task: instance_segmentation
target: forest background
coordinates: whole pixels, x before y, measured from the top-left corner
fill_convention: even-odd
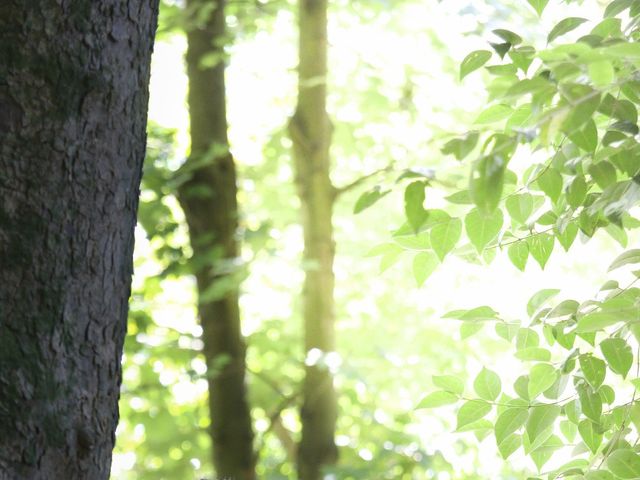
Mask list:
[[[331,1],[329,16],[328,112],[332,120],[332,180],[335,185],[348,185],[364,176],[368,178],[339,198],[335,206],[336,352],[322,359],[334,376],[339,410],[335,438],[340,453],[339,462],[326,468],[331,478],[524,478],[537,467],[515,454],[505,463],[488,428],[453,435],[457,412],[452,406],[436,411],[415,408],[435,388],[432,376],[447,374],[473,381],[485,366],[514,381],[521,372],[509,344],[487,329],[468,331],[453,319],[441,319],[445,311],[491,305],[510,318],[524,318],[528,299],[540,289],[561,288],[563,296],[580,298],[599,290],[608,265],[628,240],[601,232],[588,242],[576,241],[568,254],[557,249],[544,271],[532,260],[523,274],[498,247],[490,267],[467,262],[468,252],[462,247],[436,268],[416,268],[414,254],[426,251],[421,235],[396,235],[405,222],[405,186],[415,178],[437,179],[446,186],[465,185],[469,169],[441,151],[448,140],[464,134],[490,98],[483,83],[493,78],[483,70],[460,79],[460,62],[473,50],[490,49],[494,29],[510,29],[544,49],[549,31],[573,9],[597,23],[605,6],[594,4],[550,5],[541,17],[526,3],[447,1]],[[298,15],[295,2],[229,2],[226,8],[227,40],[225,44],[227,114],[230,146],[238,170],[239,234],[242,258],[240,308],[247,346],[246,379],[258,460],[255,467],[258,478],[291,478],[296,470],[294,445],[301,431],[299,416],[305,360],[301,291],[304,280],[303,240],[288,124],[296,105]],[[184,217],[176,196],[180,169],[189,153],[189,118],[185,103],[188,81],[184,67],[185,44],[183,4],[163,1],[161,19],[152,70],[148,157],[143,184],[136,249],[134,286],[125,356],[120,425],[112,478],[196,478],[213,476],[209,427],[207,363],[200,353],[202,346],[195,286],[188,260],[192,253]],[[355,214],[361,194],[390,191],[373,206]],[[443,192],[426,190],[430,209],[447,205]],[[206,61],[216,64],[220,59],[215,54]]]

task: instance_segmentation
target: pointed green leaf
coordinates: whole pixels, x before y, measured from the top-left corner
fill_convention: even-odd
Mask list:
[[[480,398],[490,401],[496,400],[501,391],[501,381],[498,375],[489,369],[483,368],[474,381],[474,389]]]
[[[470,73],[482,67],[491,58],[492,54],[490,51],[484,50],[476,50],[467,55],[463,60],[460,66],[460,81]]]
[[[465,218],[465,228],[469,239],[480,254],[487,244],[498,236],[503,224],[503,215],[500,209],[495,210],[493,214],[488,215],[482,214],[476,207],[468,213]]]
[[[622,479],[636,479],[640,477],[640,456],[631,449],[619,449],[612,452],[607,459],[607,467],[613,474]]]
[[[553,250],[555,238],[552,234],[540,233],[532,236],[527,239],[528,248],[531,255],[543,270]]]
[[[524,273],[529,254],[529,248],[527,242],[521,241],[517,241],[508,246],[508,256],[514,266]]]
[[[511,195],[506,199],[505,204],[510,217],[517,222],[525,224],[533,212],[534,204],[533,196],[527,192],[523,194]]]
[[[559,289],[542,289],[533,295],[528,302],[527,307],[527,314],[531,316],[542,306],[546,304],[549,300],[556,296],[560,291]]]
[[[599,433],[591,420],[585,419],[580,422],[578,426],[578,430],[582,439],[585,443],[592,453],[596,453],[602,441],[602,434]]]
[[[609,267],[608,271],[611,271],[625,265],[630,264],[635,264],[640,263],[640,249],[634,249],[627,251],[617,257],[614,261]]]
[[[353,212],[354,214],[358,214],[367,208],[371,206],[390,192],[390,190],[382,191],[380,186],[375,186],[370,190],[363,193],[358,199],[355,204]]]
[[[470,400],[463,404],[457,414],[457,430],[486,416],[491,410],[491,405],[487,402],[483,400],[477,400]]]
[[[425,193],[426,184],[422,181],[416,181],[408,185],[405,190],[404,201],[405,199],[405,212],[407,220],[415,232],[417,232],[422,224],[427,220],[428,214],[424,207]]]
[[[558,376],[557,370],[551,365],[547,363],[539,363],[532,367],[529,374],[528,393],[529,398],[532,400],[549,388],[554,384]]]
[[[509,117],[513,112],[513,108],[507,105],[501,104],[497,104],[489,107],[482,111],[474,121],[475,124],[488,124],[497,122],[505,119]]]
[[[554,405],[546,404],[544,405],[536,405],[531,407],[526,425],[526,431],[530,443],[534,443],[535,439],[543,432],[553,425],[561,410],[560,406]]]
[[[502,442],[498,443],[498,449],[501,456],[505,460],[512,454],[521,446],[522,442],[521,436],[513,434],[505,438]]]
[[[447,221],[436,225],[431,229],[430,236],[431,245],[440,260],[443,261],[445,257],[456,245],[462,233],[462,223],[460,219],[456,218],[451,218]]]
[[[610,338],[603,340],[600,344],[600,348],[611,370],[625,378],[630,370],[633,363],[633,353],[631,348],[623,338]]]
[[[587,185],[583,176],[579,175],[572,180],[567,189],[567,201],[571,207],[575,209],[582,205],[586,197],[587,189]]]
[[[579,358],[580,367],[583,374],[588,383],[592,386],[594,390],[597,390],[604,381],[606,374],[606,365],[604,361],[589,354],[582,354]]]
[[[530,5],[531,5],[538,15],[539,16],[541,16],[548,2],[548,0],[527,0]]]
[[[414,257],[413,264],[413,273],[416,282],[419,288],[436,269],[439,263],[437,256],[431,252],[421,252]]]
[[[556,169],[549,167],[538,177],[537,182],[540,189],[555,203],[556,203],[562,191],[563,181],[561,174]]]
[[[602,401],[600,395],[587,386],[578,388],[578,392],[582,411],[583,414],[596,423],[600,423],[602,412]]]
[[[464,388],[464,382],[459,378],[455,376],[449,375],[433,375],[432,380],[434,385],[446,391],[453,393],[457,395],[462,395]]]
[[[588,20],[584,18],[574,17],[570,17],[562,20],[557,24],[553,27],[547,38],[548,44],[558,37],[567,33],[575,29],[583,23]]]
[[[459,400],[459,396],[450,392],[446,391],[437,391],[429,394],[421,400],[415,408],[418,409],[435,408],[446,405],[450,404],[455,403]]]
[[[524,425],[527,420],[529,414],[527,408],[507,408],[497,418],[495,425],[495,431],[496,443],[499,445],[509,436],[518,430],[522,426]]]

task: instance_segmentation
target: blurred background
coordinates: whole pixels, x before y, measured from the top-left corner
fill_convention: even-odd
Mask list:
[[[564,253],[558,247],[544,272],[532,261],[524,274],[510,264],[504,252],[496,251],[493,262],[476,265],[451,254],[426,280],[414,276],[412,262],[421,240],[392,235],[404,222],[402,188],[394,188],[397,178],[408,169],[431,172],[446,184],[464,184],[468,168],[439,151],[447,140],[465,132],[488,98],[482,71],[458,81],[459,62],[472,50],[488,48],[493,28],[516,30],[529,42],[544,48],[546,32],[572,9],[580,9],[580,16],[595,19],[602,15],[598,2],[550,6],[542,21],[524,1],[416,0],[334,0],[329,6],[327,108],[333,124],[331,179],[335,185],[346,185],[371,172],[386,169],[339,197],[334,207],[336,349],[325,361],[334,378],[338,409],[335,438],[340,460],[326,469],[325,479],[523,479],[535,466],[517,454],[502,462],[489,430],[454,434],[454,409],[414,410],[423,396],[433,389],[432,375],[449,374],[472,380],[484,365],[507,377],[516,373],[508,343],[497,338],[491,326],[476,332],[460,332],[460,322],[440,318],[448,310],[490,305],[508,318],[526,320],[524,307],[532,294],[542,288],[561,288],[563,295],[579,298],[593,294],[603,281],[608,263],[622,248],[604,232]],[[294,447],[301,433],[299,394],[305,371],[301,290],[304,281],[303,234],[287,123],[296,109],[298,50],[297,4],[292,0],[228,0],[225,11],[227,29],[224,50],[229,145],[237,168],[239,215],[237,236],[242,264],[239,304],[246,345],[246,385],[254,436],[257,478],[295,479]],[[212,367],[202,355],[202,330],[198,316],[196,284],[188,261],[192,254],[185,217],[176,196],[178,173],[190,153],[184,12],[187,7],[181,0],[163,0],[152,69],[148,148],[136,241],[135,272],[120,405],[121,415],[112,473],[114,480],[213,478],[207,373]],[[354,215],[356,199],[376,185],[392,191],[372,207]],[[443,198],[426,198],[433,209],[445,204]]]

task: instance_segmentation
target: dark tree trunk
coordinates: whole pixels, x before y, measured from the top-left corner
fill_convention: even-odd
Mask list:
[[[3,0],[0,4],[0,480],[108,479],[117,423],[122,348],[125,335],[137,205],[144,150],[150,56],[157,17],[157,0],[100,0]]]
[[[190,117],[191,154],[182,171],[190,178],[180,187],[179,198],[188,224],[193,252],[192,263],[197,282],[200,318],[203,329],[204,352],[209,370],[209,396],[214,466],[218,477],[245,480],[255,479],[252,426],[245,385],[245,348],[241,332],[238,298],[238,247],[236,237],[238,218],[236,175],[234,161],[229,151],[227,134],[224,49],[225,33],[224,0],[189,0],[188,7],[192,12],[213,7],[202,24],[192,26],[188,31],[187,67],[189,80],[188,102]],[[220,55],[214,66],[207,62],[213,55]]]
[[[325,354],[335,350],[334,328],[334,283],[333,264],[335,252],[333,234],[332,213],[337,191],[330,180],[330,155],[331,127],[326,108],[327,44],[327,0],[299,0],[299,17],[300,36],[299,47],[299,76],[298,105],[289,125],[293,144],[296,179],[302,209],[304,236],[304,262],[307,266],[303,295],[305,340],[305,351],[318,350]],[[298,473],[301,480],[316,480],[322,478],[321,467],[334,463],[337,457],[334,435],[337,412],[336,400],[332,375],[326,367],[320,362],[316,365],[307,366],[303,389],[304,400],[301,412],[302,436],[298,450]]]

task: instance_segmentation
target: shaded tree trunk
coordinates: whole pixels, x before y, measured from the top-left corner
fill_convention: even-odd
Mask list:
[[[137,205],[144,152],[150,57],[157,16],[157,1],[4,0],[0,5],[0,480],[108,479],[117,423],[122,348],[125,335]]]
[[[242,480],[255,478],[252,427],[245,385],[245,348],[242,336],[238,298],[238,248],[236,236],[238,216],[236,177],[234,161],[229,151],[227,134],[224,49],[225,33],[224,0],[190,0],[187,8],[206,13],[206,19],[188,30],[187,66],[189,82],[188,102],[190,118],[191,154],[182,170],[190,178],[179,188],[179,199],[187,220],[193,252],[192,263],[197,282],[200,318],[203,329],[204,352],[209,371],[209,396],[214,466],[219,477]],[[220,55],[213,67],[209,61],[212,55]]]
[[[333,272],[334,248],[332,213],[336,192],[330,178],[330,154],[331,126],[326,109],[327,43],[327,0],[299,0],[299,77],[298,104],[289,126],[292,139],[296,179],[302,209],[304,236],[304,261],[306,272],[303,294],[303,309],[305,336],[305,352],[316,350],[325,354],[335,349],[334,330],[334,276]],[[334,438],[337,409],[332,374],[320,363],[307,366],[303,389],[303,405],[301,411],[302,435],[298,450],[298,475],[303,480],[320,480],[322,467],[335,462],[338,456]]]

